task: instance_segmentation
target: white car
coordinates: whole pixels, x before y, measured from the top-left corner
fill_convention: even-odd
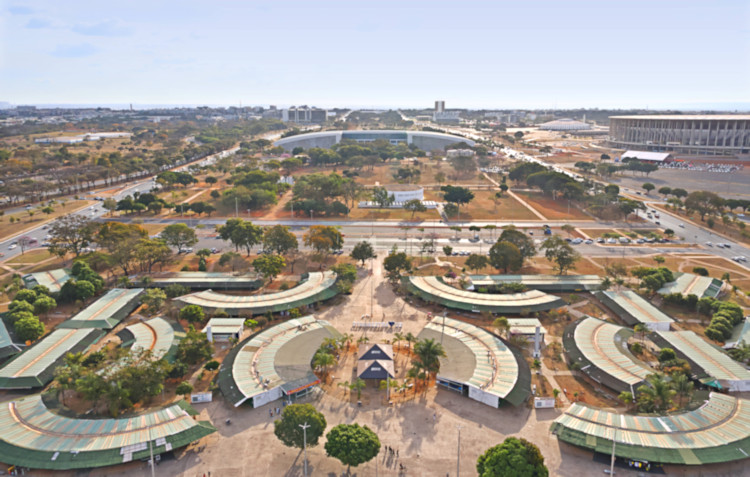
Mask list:
[[[704,244],[710,247],[713,247],[713,243],[709,241],[710,242],[707,242]]]
[[[685,227],[684,223],[680,223],[678,226],[681,228],[684,228]]]
[[[8,250],[12,250],[18,247],[17,246],[16,244],[11,244],[8,248]]]

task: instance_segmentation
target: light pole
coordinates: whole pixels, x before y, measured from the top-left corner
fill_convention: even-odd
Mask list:
[[[445,326],[445,321],[447,314],[447,310],[445,310],[443,314],[442,327],[441,334],[441,338],[440,342],[442,346],[443,343],[443,339]]]
[[[150,460],[151,472],[151,476],[154,477],[155,475],[155,467],[153,449],[153,442],[151,438],[151,427],[149,427],[148,430],[149,438]]]
[[[457,451],[457,471],[456,476],[458,477],[460,472],[460,453],[461,431],[462,427],[461,425],[457,425],[458,432]]]
[[[616,438],[616,434],[617,430],[615,427],[613,430],[613,438],[612,453],[611,458],[610,475],[614,475],[615,452]]]
[[[311,221],[313,220],[313,211],[314,210],[310,209],[310,213]]]
[[[299,425],[303,430],[303,438],[304,460],[304,476],[307,477],[308,473],[307,472],[307,464],[306,443],[306,429],[312,426],[307,424],[307,421],[303,424]]]

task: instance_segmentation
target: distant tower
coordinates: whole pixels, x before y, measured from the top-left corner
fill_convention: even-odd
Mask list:
[[[437,113],[441,113],[445,111],[445,101],[435,101],[435,112]]]
[[[584,123],[586,123],[586,114],[584,113],[582,121]]]
[[[131,102],[130,104],[130,109],[131,113],[133,111],[133,107]]]

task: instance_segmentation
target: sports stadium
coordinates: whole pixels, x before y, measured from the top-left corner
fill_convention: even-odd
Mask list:
[[[330,131],[301,134],[283,138],[275,142],[274,145],[283,147],[286,151],[291,151],[298,146],[304,149],[313,148],[330,148],[334,145],[346,140],[361,143],[366,143],[384,139],[392,144],[404,143],[408,145],[413,145],[422,150],[427,151],[438,149],[442,150],[447,146],[459,143],[464,143],[470,146],[474,146],[475,142],[466,138],[444,133],[421,131],[393,130],[360,130],[358,131]]]
[[[613,116],[609,117],[610,127],[610,146],[615,148],[651,151],[668,151],[689,155],[733,156],[750,153],[750,115],[636,115],[632,116]]]

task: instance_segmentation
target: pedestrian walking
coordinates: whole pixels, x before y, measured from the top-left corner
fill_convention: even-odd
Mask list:
[[[399,455],[399,451],[400,450],[396,449],[396,456],[398,459]]]

